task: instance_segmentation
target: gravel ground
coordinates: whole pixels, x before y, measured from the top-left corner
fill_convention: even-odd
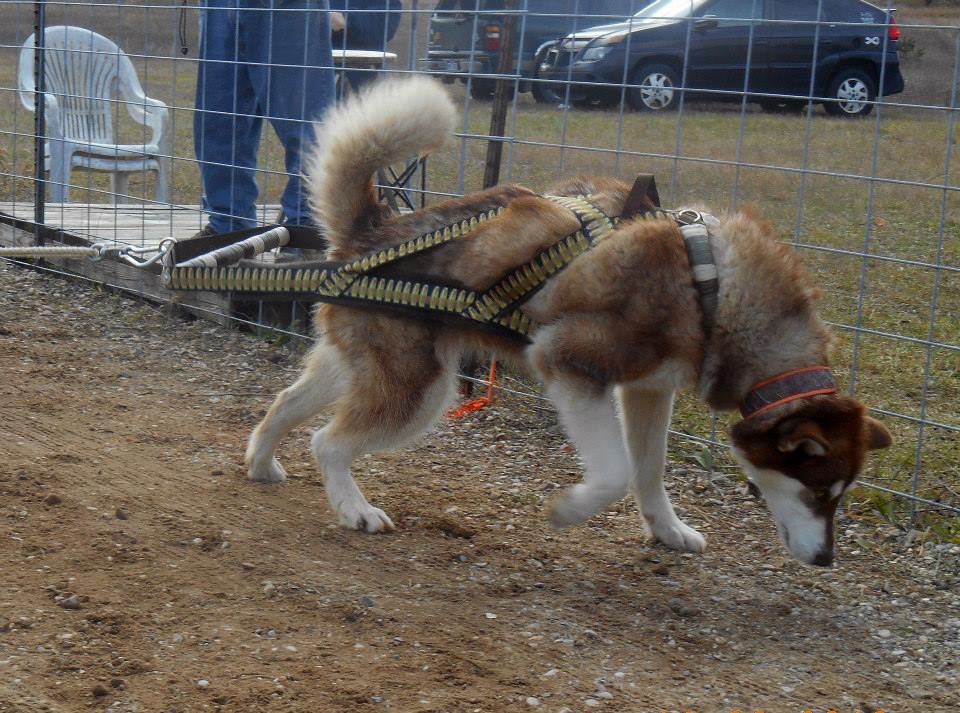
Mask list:
[[[545,525],[543,507],[553,492],[578,478],[577,460],[550,416],[523,400],[503,398],[493,407],[442,425],[416,447],[363,460],[358,478],[371,500],[391,514],[399,529],[393,535],[370,536],[337,528],[307,450],[308,429],[298,431],[280,451],[292,479],[276,487],[249,483],[242,469],[243,441],[276,392],[296,375],[298,358],[283,347],[201,321],[188,322],[155,307],[0,262],[0,711],[527,711],[805,711],[934,713],[960,710],[960,546],[933,542],[849,513],[840,521],[837,568],[822,571],[792,562],[777,541],[771,519],[730,474],[710,476],[682,463],[671,463],[670,486],[685,518],[710,538],[702,556],[673,553],[647,540],[631,503],[623,503],[572,531],[554,532]]]

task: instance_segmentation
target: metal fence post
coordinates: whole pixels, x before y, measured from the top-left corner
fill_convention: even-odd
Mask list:
[[[483,186],[487,188],[498,184],[502,154],[503,138],[506,126],[506,117],[507,105],[510,100],[509,91],[517,89],[514,79],[507,76],[513,73],[517,17],[516,12],[518,4],[516,0],[508,0],[505,4],[505,8],[508,13],[503,28],[497,79],[491,115],[489,140],[487,148]]]
[[[46,24],[45,13],[45,2],[41,0],[34,3],[34,14],[35,18],[34,31],[35,42],[34,53],[34,82],[35,86],[34,105],[34,134],[35,186],[34,222],[38,227],[45,222],[45,212],[44,208],[45,194],[44,168],[45,160],[45,68],[44,36]],[[37,245],[43,245],[43,237],[38,228],[35,232],[35,241]]]

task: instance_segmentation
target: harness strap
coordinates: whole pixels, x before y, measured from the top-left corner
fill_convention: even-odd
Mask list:
[[[701,311],[701,322],[705,335],[708,339],[716,321],[716,314],[719,303],[719,275],[710,243],[710,228],[719,226],[719,222],[714,216],[696,211],[678,211],[676,219],[680,226],[691,267],[693,282],[698,294]]]
[[[580,230],[568,235],[542,251],[527,263],[516,268],[479,296],[467,311],[466,316],[474,320],[499,322],[504,319],[530,322],[525,315],[516,314],[518,308],[540,290],[547,280],[571,263],[574,259],[588,250],[613,229],[613,221],[585,196],[549,196],[544,197],[574,213],[581,224]]]
[[[637,217],[645,219],[658,219],[672,217],[680,226],[687,251],[694,283],[698,293],[702,316],[702,326],[708,338],[716,321],[716,313],[719,302],[719,288],[718,273],[710,244],[710,229],[718,226],[719,222],[714,216],[693,210],[665,211],[660,206],[660,200],[654,176],[650,174],[639,174],[636,179],[621,211],[620,220],[626,220]]]
[[[712,215],[691,209],[675,210],[663,210],[659,204],[659,197],[653,176],[642,173],[637,179],[625,203],[621,219],[637,218],[644,219],[672,219],[679,225],[687,252],[694,284],[697,291],[701,310],[701,322],[704,333],[708,339],[715,323],[719,300],[719,275],[710,243],[711,230],[720,226],[719,220]]]
[[[283,270],[267,266],[241,268],[224,266],[222,260],[214,260],[213,256],[221,257],[223,253],[218,250],[188,261],[171,265],[162,275],[164,285],[175,290],[207,289],[252,292],[278,291],[300,293],[320,290],[321,294],[335,296],[343,292],[361,275],[374,269],[423,252],[470,233],[483,223],[499,214],[504,208],[499,207],[475,215],[396,245],[344,262],[304,262]]]
[[[254,257],[274,248],[286,246],[291,239],[287,227],[279,226],[263,233],[249,237],[239,242],[219,248],[178,264],[177,268],[208,267],[216,267],[237,262],[241,259]]]
[[[516,268],[486,290],[479,292],[456,285],[377,276],[378,269],[468,235],[480,225],[502,213],[502,207],[478,214],[399,244],[341,263],[305,263],[287,268],[222,266],[229,253],[238,254],[249,246],[232,246],[165,269],[163,275],[165,286],[175,290],[204,290],[311,295],[323,301],[357,305],[368,304],[433,313],[439,316],[485,324],[525,341],[535,325],[520,308],[544,283],[613,229],[613,221],[585,196],[545,196],[574,213],[580,223],[580,229],[562,238],[541,252],[527,263]]]
[[[379,276],[378,269],[468,235],[480,225],[502,213],[503,206],[470,217],[401,243],[345,262],[299,263],[286,268],[264,267],[233,267],[222,264],[228,259],[283,239],[280,234],[258,236],[182,263],[165,266],[162,277],[166,287],[175,290],[206,290],[312,296],[322,301],[358,305],[374,305],[424,313],[488,326],[526,342],[536,325],[521,308],[550,279],[611,232],[616,222],[592,202],[589,196],[543,196],[575,214],[581,227],[554,243],[483,291],[470,290],[460,285]],[[654,205],[640,214],[645,219],[673,218],[681,225],[701,303],[705,331],[709,332],[715,317],[718,290],[717,273],[709,243],[709,228],[719,223],[715,217],[693,211],[665,211]],[[638,181],[647,202],[657,198],[652,176],[649,185]]]

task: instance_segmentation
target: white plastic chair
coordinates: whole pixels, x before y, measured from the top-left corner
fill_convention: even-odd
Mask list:
[[[154,170],[157,174],[155,200],[166,204],[171,164],[171,146],[167,106],[161,101],[145,96],[131,61],[114,42],[88,29],[72,26],[53,26],[44,30],[45,104],[47,137],[44,168],[49,174],[52,202],[68,201],[70,172],[74,167],[110,173],[110,183],[115,202],[129,193],[129,174]],[[34,74],[35,35],[31,35],[21,49],[19,65],[19,93],[21,104],[33,112],[35,91]],[[134,121],[151,130],[150,142],[141,144],[116,144],[113,120],[118,101],[123,104]]]

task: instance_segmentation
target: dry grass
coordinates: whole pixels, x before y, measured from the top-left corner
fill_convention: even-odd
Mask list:
[[[919,495],[960,504],[960,443],[955,432],[912,421],[919,418],[960,428],[960,316],[960,276],[936,266],[960,269],[960,199],[958,195],[956,134],[948,146],[949,112],[884,107],[881,121],[846,122],[829,119],[819,109],[811,119],[740,112],[730,107],[692,106],[682,113],[659,116],[603,110],[565,112],[535,104],[524,94],[506,124],[517,138],[507,149],[503,178],[542,189],[568,173],[615,173],[628,178],[640,171],[656,173],[666,204],[706,203],[720,210],[744,202],[757,206],[777,226],[784,239],[801,244],[806,262],[824,289],[823,312],[838,328],[836,356],[840,378],[874,407],[908,417],[887,419],[898,441],[891,453],[875,460],[867,479],[909,492],[916,476]],[[176,26],[174,9],[152,8],[154,18],[162,20],[166,40],[142,32],[143,14],[74,7],[72,21],[81,22],[83,13],[112,13],[127,50],[134,54],[147,93],[163,100],[172,108],[175,129],[173,201],[190,205],[199,202],[199,182],[192,149],[193,60],[147,59],[141,55],[170,54]],[[32,115],[19,107],[14,93],[17,38],[2,49],[0,121],[0,195],[4,199],[32,200]],[[481,187],[486,141],[464,138],[447,151],[430,159],[430,188],[444,192],[470,191]],[[283,186],[281,151],[267,130],[260,160],[262,196],[275,202]],[[685,399],[679,406],[678,428],[700,435],[709,433],[708,417],[700,407]],[[465,114],[465,133],[481,137],[488,132],[490,105],[473,103]],[[92,189],[90,200],[108,202],[106,179],[75,174],[75,180]],[[881,493],[861,491],[887,517],[902,516],[902,502],[894,509]],[[24,7],[18,7],[18,35],[25,33],[32,19]],[[960,537],[957,518],[938,525],[947,536]],[[702,459],[699,447],[681,443],[680,453]],[[893,185],[873,178],[929,185]],[[953,349],[923,345],[930,338]],[[150,188],[134,180],[134,193]],[[463,90],[455,86],[453,93],[463,101]],[[884,334],[858,333],[858,327]],[[74,200],[87,200],[80,189]]]

